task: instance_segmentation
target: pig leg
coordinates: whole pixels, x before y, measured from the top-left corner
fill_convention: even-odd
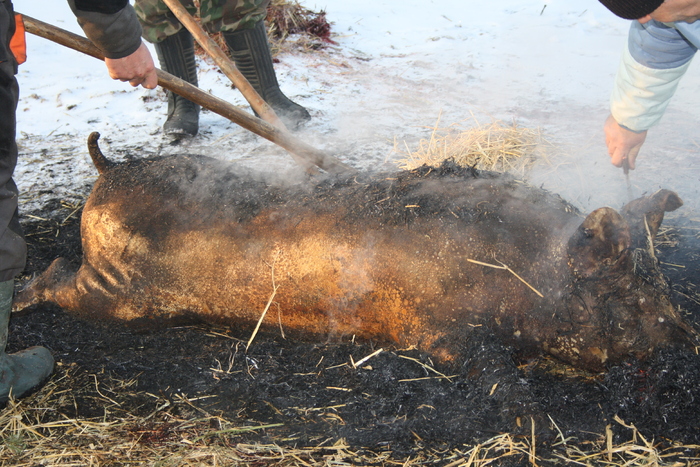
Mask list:
[[[63,258],[58,258],[39,276],[33,280],[21,291],[18,294],[14,301],[13,310],[18,311],[22,310],[30,306],[46,302],[56,303],[63,308],[70,309],[74,309],[77,303],[76,296],[76,276],[75,272],[71,271],[68,261]]]

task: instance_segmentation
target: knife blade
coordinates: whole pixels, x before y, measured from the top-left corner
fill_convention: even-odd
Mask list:
[[[628,202],[631,202],[633,200],[632,189],[629,174],[629,163],[627,158],[624,158],[622,164],[623,172],[625,176],[626,182],[627,192],[628,198]]]

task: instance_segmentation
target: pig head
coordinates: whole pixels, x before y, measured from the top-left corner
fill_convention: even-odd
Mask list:
[[[632,356],[643,358],[659,346],[687,343],[696,335],[675,312],[653,255],[652,240],[666,212],[683,204],[675,194],[666,190],[631,203],[619,213],[609,208],[598,209],[585,218],[559,197],[504,176],[449,165],[381,175],[358,174],[295,184],[269,180],[261,175],[207,157],[179,156],[139,160],[116,165],[108,162],[93,143],[91,154],[101,172],[82,214],[83,262],[75,273],[65,260],[59,259],[17,296],[17,309],[48,301],[88,319],[116,319],[147,326],[191,319],[253,329],[269,301],[270,305],[261,326],[264,331],[305,339],[328,340],[352,337],[420,348],[444,362],[456,362],[472,328],[487,325],[524,355],[545,351],[573,365],[598,371]]]
[[[568,239],[567,253],[570,276],[569,283],[563,285],[563,300],[554,303],[552,319],[540,324],[544,327],[553,326],[557,328],[542,339],[543,349],[550,353],[584,368],[600,369],[607,364],[619,363],[627,355],[643,358],[647,356],[657,347],[673,344],[684,345],[696,339],[696,332],[682,320],[669,298],[669,288],[658,268],[653,242],[665,212],[675,210],[683,204],[676,194],[667,190],[661,190],[650,196],[636,200],[624,207],[620,213],[610,208],[601,208],[589,214]]]

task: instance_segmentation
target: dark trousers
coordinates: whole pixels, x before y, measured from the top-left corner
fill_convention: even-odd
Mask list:
[[[0,0],[0,282],[11,280],[24,269],[26,258],[26,246],[19,223],[18,212],[18,190],[12,177],[17,161],[17,147],[15,139],[16,131],[16,111],[19,93],[18,85],[15,76],[17,69],[17,64],[9,48],[9,43],[15,28],[13,8],[10,0]]]

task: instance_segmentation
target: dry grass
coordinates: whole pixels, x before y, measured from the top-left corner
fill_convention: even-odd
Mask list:
[[[524,176],[535,161],[539,159],[546,159],[551,147],[539,130],[519,127],[514,123],[510,124],[497,120],[482,125],[473,115],[467,122],[472,124],[469,128],[462,124],[453,124],[446,128],[440,128],[440,117],[432,129],[431,138],[421,140],[415,150],[410,149],[404,142],[403,149],[395,142],[395,151],[406,156],[398,162],[401,168],[410,170],[424,165],[439,166],[443,161],[451,159],[461,166],[469,166],[484,170],[508,172],[518,177]]]
[[[700,465],[697,446],[657,445],[639,434],[636,428],[617,419],[616,423],[626,428],[630,434],[628,442],[613,444],[612,429],[599,435],[596,442],[579,442],[573,437],[565,438],[561,432],[543,459],[534,428],[531,435],[500,434],[480,443],[444,450],[425,448],[406,458],[397,457],[391,451],[377,451],[350,447],[342,440],[327,439],[316,446],[285,446],[283,438],[275,443],[275,429],[281,426],[233,422],[211,414],[196,406],[195,400],[182,396],[169,400],[151,394],[135,392],[136,380],[122,381],[103,375],[83,375],[73,367],[61,367],[49,383],[38,392],[20,401],[11,401],[0,414],[0,465],[17,467],[42,465],[61,466],[123,466],[127,465],[178,466],[273,465],[286,466],[403,465],[487,466],[510,460],[521,465],[545,465],[564,464],[598,466],[681,466]],[[91,418],[74,418],[66,414],[76,403],[76,398],[91,399],[101,407],[102,415]],[[153,409],[139,416],[124,408],[136,396],[150,398]],[[263,444],[246,441],[244,434],[253,431],[266,433],[271,442]],[[183,416],[178,414],[190,413],[194,416]]]
[[[561,432],[558,443],[564,451],[556,456],[566,463],[580,465],[637,466],[685,466],[700,465],[700,457],[697,457],[700,446],[693,445],[689,446],[674,445],[666,448],[660,448],[640,434],[634,425],[629,425],[616,416],[614,421],[630,431],[631,439],[621,444],[614,443],[612,428],[609,424],[606,433],[588,449],[582,449],[582,446],[567,442]]]
[[[315,12],[302,6],[296,1],[282,0],[272,0],[268,8],[268,14],[266,20],[268,36],[273,56],[283,52],[288,52],[293,49],[307,52],[320,49],[329,44],[336,44],[331,39],[331,26],[327,21],[324,11]],[[288,41],[289,35],[295,35],[295,41]]]
[[[94,387],[70,388],[64,386],[80,381],[90,386],[88,379],[83,380],[69,367],[37,393],[20,401],[11,401],[5,410],[0,413],[0,465],[17,467],[41,465],[82,466],[127,465],[184,466],[259,464],[298,465],[326,465],[330,463],[351,465],[356,457],[343,442],[305,449],[288,449],[272,444],[251,444],[235,441],[237,436],[247,432],[268,430],[280,425],[236,425],[195,407],[193,401],[183,396],[171,401],[148,394],[153,400],[156,409],[146,416],[136,416],[122,408],[124,399],[135,396],[131,391],[134,381],[125,382],[104,377],[102,382],[94,374]],[[72,407],[74,395],[85,391],[105,407],[103,416],[88,419],[74,418],[63,414],[56,408]],[[183,407],[193,409],[200,416],[183,418],[174,414]]]

